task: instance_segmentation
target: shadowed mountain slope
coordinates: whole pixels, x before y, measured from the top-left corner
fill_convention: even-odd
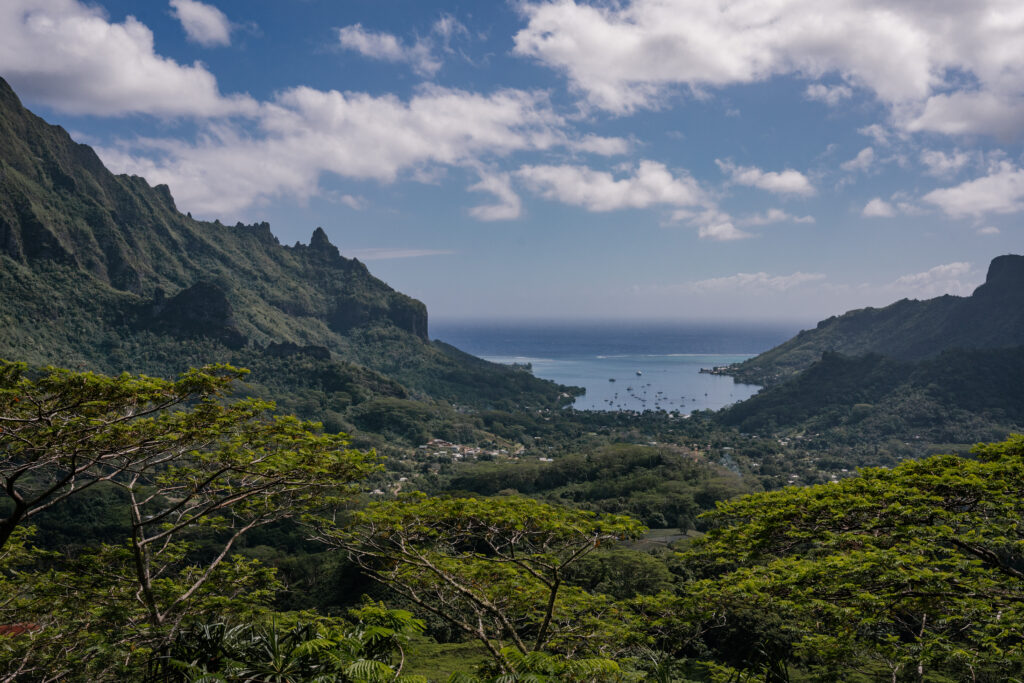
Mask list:
[[[970,297],[945,296],[921,301],[904,299],[886,307],[858,309],[820,322],[815,329],[803,331],[788,341],[733,368],[731,373],[740,381],[771,385],[807,368],[827,351],[852,356],[875,354],[902,361],[916,361],[931,358],[951,349],[1000,349],[1024,345],[1024,255],[1003,255],[991,261],[985,283],[977,288]]]

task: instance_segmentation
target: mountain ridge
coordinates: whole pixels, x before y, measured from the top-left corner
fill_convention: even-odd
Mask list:
[[[805,330],[778,346],[732,367],[727,371],[738,381],[767,385],[779,383],[808,368],[828,351],[850,356],[875,354],[902,361],[928,360],[952,349],[1000,349],[1024,345],[1024,256],[1009,254],[996,257],[991,261],[985,282],[968,297],[945,296],[924,300],[901,300],[882,308],[858,309],[820,321],[813,330]]]
[[[354,363],[399,382],[414,394],[469,404],[517,403],[558,404],[566,389],[516,370],[483,361],[429,339],[427,306],[376,279],[361,261],[344,257],[320,226],[314,230],[308,244],[282,245],[264,221],[250,225],[200,221],[179,212],[167,185],[150,186],[143,177],[111,174],[90,146],[76,143],[63,128],[49,124],[23,107],[14,91],[0,78],[0,323],[0,356],[37,364],[79,365],[106,372],[127,371],[166,374],[182,371],[182,343],[209,345],[210,360],[230,360],[242,350],[247,358],[269,349],[268,363],[309,348],[316,361]]]

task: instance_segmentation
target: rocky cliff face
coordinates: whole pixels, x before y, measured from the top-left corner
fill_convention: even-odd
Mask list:
[[[151,304],[144,306],[136,322],[138,327],[182,339],[205,337],[219,342],[231,349],[239,349],[248,341],[238,328],[233,308],[224,290],[215,283],[201,280],[167,300],[162,290],[158,290]]]
[[[1004,300],[1019,301],[1024,301],[1024,256],[1018,255],[1003,255],[992,260],[989,267],[985,283],[978,287],[973,294],[972,298],[996,301]]]

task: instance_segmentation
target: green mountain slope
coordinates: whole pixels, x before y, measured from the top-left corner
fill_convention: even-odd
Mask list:
[[[141,177],[110,174],[90,147],[75,143],[61,127],[52,126],[22,107],[13,90],[0,78],[0,356],[30,362],[88,367],[107,372],[131,371],[167,375],[199,362],[230,361],[261,369],[253,381],[282,395],[305,389],[300,382],[273,376],[293,366],[297,359],[327,375],[347,378],[334,388],[344,395],[336,404],[371,396],[432,398],[478,406],[557,405],[567,389],[538,379],[520,370],[486,362],[429,339],[426,306],[374,278],[360,261],[343,257],[318,227],[308,245],[281,246],[266,223],[233,226],[197,221],[178,212],[167,186],[152,187]]]
[[[1005,438],[1007,432],[1024,428],[1024,266],[1024,255],[1003,255],[992,260],[985,282],[969,297],[946,296],[924,301],[902,300],[884,308],[855,310],[822,322],[773,349],[727,370],[738,379],[767,385],[759,394],[722,412],[715,419],[744,431],[764,433],[826,433],[831,441],[877,443],[890,438],[949,443],[964,443]]]
[[[998,349],[1024,345],[1024,256],[1006,255],[996,258],[991,262],[985,282],[969,297],[945,296],[924,301],[902,300],[884,308],[868,308],[856,310],[820,322],[815,329],[803,331],[790,340],[731,369],[737,380],[760,384],[774,384],[807,368],[829,351],[854,356],[875,353],[897,360],[912,361],[932,358],[950,349]]]
[[[1024,351],[1024,347],[988,350],[952,350],[922,361],[901,361],[875,354],[853,357],[829,352],[803,372],[723,411],[717,419],[747,432],[775,432],[780,431],[831,432],[838,441],[879,443],[890,437],[924,440],[935,443],[970,443],[988,439],[1004,438],[1008,431],[1024,428]]]

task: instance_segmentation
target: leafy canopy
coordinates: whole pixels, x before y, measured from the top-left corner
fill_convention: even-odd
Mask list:
[[[397,501],[374,503],[359,513],[347,529],[324,529],[324,540],[344,549],[371,576],[479,641],[488,649],[503,672],[515,670],[503,649],[507,643],[522,655],[547,649],[573,654],[614,642],[615,638],[592,638],[597,632],[622,626],[614,617],[607,619],[596,616],[617,611],[608,599],[565,584],[566,569],[603,544],[636,538],[645,530],[638,522],[622,515],[605,515],[549,505],[526,498],[433,498],[418,493],[402,496]]]

